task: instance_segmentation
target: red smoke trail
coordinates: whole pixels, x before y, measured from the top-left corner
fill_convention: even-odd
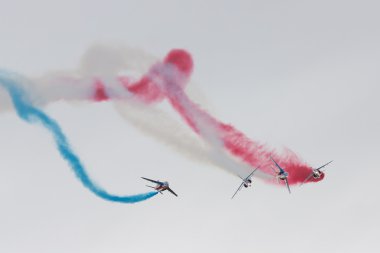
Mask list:
[[[175,110],[179,113],[193,130],[203,138],[210,142],[209,136],[201,131],[202,125],[208,129],[212,129],[214,137],[216,136],[229,153],[255,168],[257,167],[265,173],[274,175],[272,168],[274,165],[270,158],[271,155],[289,174],[288,180],[290,184],[295,184],[303,182],[308,175],[312,172],[312,168],[302,161],[296,154],[289,150],[281,155],[274,153],[271,149],[264,145],[250,139],[231,125],[220,122],[197,105],[186,95],[184,89],[189,79],[193,69],[193,63],[191,55],[187,51],[175,49],[171,51],[166,57],[163,62],[159,62],[152,66],[146,75],[136,82],[130,82],[128,78],[124,77],[119,79],[125,88],[137,98],[147,104],[158,102],[162,100],[166,97],[170,102]],[[97,82],[95,85],[94,101],[100,101],[108,99],[105,93],[103,86]],[[324,174],[318,179],[311,178],[308,182],[316,182],[324,179]]]
[[[106,93],[104,85],[100,80],[99,80],[95,82],[95,90],[93,99],[98,102],[108,100],[109,98],[107,94]]]

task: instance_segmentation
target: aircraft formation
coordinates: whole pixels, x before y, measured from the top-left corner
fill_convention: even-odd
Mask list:
[[[270,158],[276,168],[271,167],[274,173],[273,175],[277,180],[277,182],[283,181],[288,189],[289,195],[291,192],[288,180],[289,173],[283,168],[271,157]],[[141,178],[157,185],[153,186],[147,185],[145,186],[152,188],[162,195],[165,189],[177,197],[179,196],[169,187],[169,183],[166,181],[162,182],[158,180],[148,179],[150,178],[141,177]],[[331,161],[319,167],[314,169],[305,179],[300,186],[301,186],[312,178],[318,179],[324,176],[324,172],[322,169],[328,165],[333,161]],[[258,168],[255,168],[246,178],[241,178],[242,182],[237,189],[233,195],[231,199],[233,199],[236,195],[243,187],[247,188],[252,186],[252,178],[254,174]]]

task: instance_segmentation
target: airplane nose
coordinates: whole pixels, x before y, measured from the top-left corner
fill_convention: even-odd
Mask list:
[[[313,180],[316,182],[323,180],[325,176],[325,174],[322,170],[319,177],[319,178]]]

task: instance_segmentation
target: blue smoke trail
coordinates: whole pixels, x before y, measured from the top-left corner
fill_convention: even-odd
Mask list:
[[[12,99],[12,101],[19,117],[30,123],[41,123],[46,129],[50,131],[54,138],[58,149],[61,155],[69,164],[78,178],[82,183],[87,188],[96,195],[101,198],[110,201],[125,203],[134,203],[146,200],[156,195],[159,192],[151,192],[128,196],[118,196],[110,194],[95,183],[90,178],[82,164],[78,156],[74,153],[69,144],[66,137],[57,123],[42,111],[32,105],[27,95],[21,87],[21,81],[15,81],[17,80],[21,80],[21,77],[0,70],[0,85],[4,87],[8,92]]]

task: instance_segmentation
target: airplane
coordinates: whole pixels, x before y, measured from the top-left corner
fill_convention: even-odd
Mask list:
[[[279,170],[280,171],[277,171],[271,167],[274,172],[275,172],[276,176],[276,177],[279,183],[279,180],[285,181],[285,183],[288,189],[289,193],[291,193],[288,181],[288,176],[289,176],[288,172],[287,172],[281,167],[280,166],[272,157],[270,157],[273,162],[274,162],[276,166]]]
[[[321,169],[325,167],[331,163],[332,162],[334,161],[331,161],[323,165],[318,168],[314,169],[313,170],[308,176],[301,184],[300,186],[301,186],[305,183],[312,177],[315,179],[319,179],[324,173]]]
[[[156,184],[156,186],[152,186],[146,185],[146,186],[154,189],[160,193],[163,194],[162,192],[166,190],[167,190],[177,197],[179,196],[169,187],[169,183],[165,181],[165,182],[156,181],[154,180],[143,177],[140,177],[143,179],[151,182]]]
[[[251,178],[255,172],[258,168],[254,169],[252,173],[247,176],[247,177],[243,179],[244,178],[241,178],[243,181],[240,185],[239,187],[234,194],[231,199],[233,199],[236,194],[241,190],[243,186],[246,188],[251,186],[252,182],[252,179]]]

